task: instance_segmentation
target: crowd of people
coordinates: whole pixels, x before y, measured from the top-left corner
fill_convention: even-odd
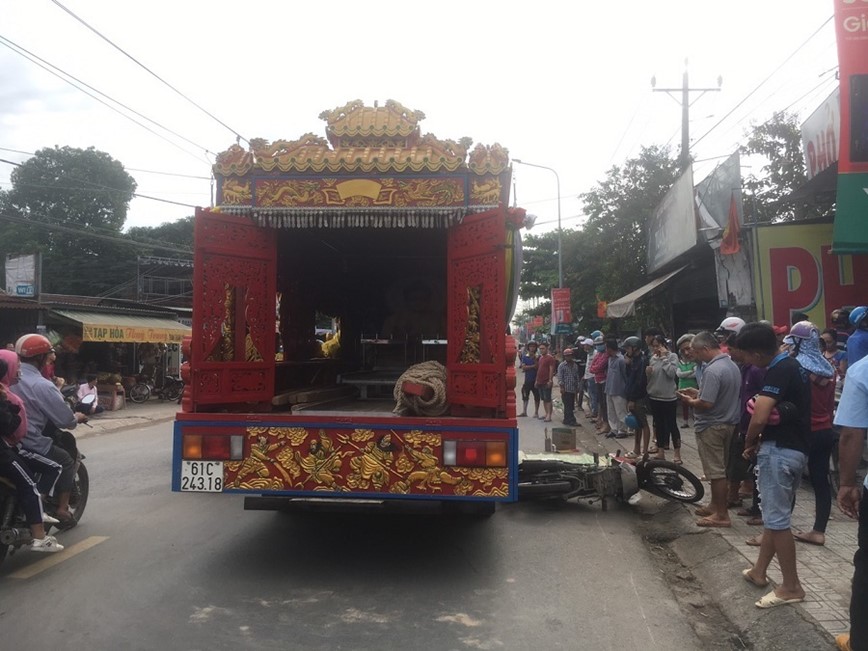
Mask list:
[[[563,401],[564,425],[576,425],[575,410],[583,411],[601,437],[632,438],[631,459],[649,455],[663,459],[671,448],[674,463],[681,464],[682,429],[693,426],[703,474],[710,485],[710,502],[696,510],[698,527],[732,527],[731,510],[764,530],[746,542],[760,548],[757,562],[742,572],[745,580],[761,589],[769,586],[768,567],[776,557],[782,573],[782,582],[755,603],[761,609],[802,602],[806,595],[797,575],[796,542],[823,546],[833,498],[828,474],[831,452],[838,445],[840,481],[837,502],[844,513],[860,520],[851,605],[851,632],[836,639],[840,650],[868,651],[868,537],[868,476],[860,487],[856,471],[861,462],[868,421],[868,307],[835,310],[830,316],[832,327],[821,331],[801,313],[791,326],[775,326],[767,322],[745,323],[740,317],[727,317],[715,332],[687,333],[672,343],[659,329],[651,328],[622,340],[598,330],[577,339],[574,347],[564,349],[559,363],[545,342],[529,342],[519,356],[524,373],[522,417],[526,417],[533,396],[535,417],[552,422],[552,390],[557,385]],[[790,522],[800,480],[807,469],[814,492],[815,519],[811,531],[793,531]],[[744,509],[742,499],[752,500]]]

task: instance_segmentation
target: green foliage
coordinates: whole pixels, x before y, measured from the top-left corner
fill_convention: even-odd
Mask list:
[[[136,183],[119,162],[106,153],[90,148],[55,147],[42,149],[12,172],[12,190],[0,194],[0,255],[42,253],[43,292],[89,296],[110,295],[123,298],[136,298],[137,257],[141,255],[190,258],[170,248],[192,249],[192,217],[154,227],[138,227],[122,232]],[[142,241],[154,246],[141,246]]]
[[[647,219],[679,175],[678,163],[667,147],[642,148],[637,157],[626,161],[622,167],[614,166],[607,173],[606,178],[582,196],[587,221],[582,229],[562,231],[564,285],[571,288],[571,305],[574,321],[581,319],[580,331],[589,331],[603,323],[596,315],[597,299],[609,301],[628,293],[646,282]],[[520,292],[523,299],[544,299],[536,309],[529,310],[517,320],[522,323],[526,316],[536,314],[548,315],[550,311],[549,292],[557,283],[557,232],[549,232],[539,235],[529,235],[525,241],[525,259]],[[649,313],[650,323],[659,322],[659,315]]]
[[[56,147],[43,149],[15,169],[11,176],[12,188],[5,196],[1,206],[3,235],[0,250],[1,254],[42,253],[43,291],[85,295],[97,295],[113,287],[135,264],[133,248],[124,242],[121,231],[137,184],[119,162],[104,152],[89,148]],[[93,234],[103,235],[113,239],[96,238]]]
[[[181,257],[187,259],[192,258],[193,240],[193,229],[194,217],[190,216],[171,222],[166,222],[155,227],[132,227],[126,233],[131,239],[144,244],[154,243],[150,250],[140,250],[138,254],[170,258],[176,258]],[[189,255],[185,255],[173,249],[189,249]],[[160,245],[170,245],[170,249]]]
[[[742,154],[757,156],[763,161],[760,174],[751,173],[743,179],[743,188],[746,196],[745,207],[747,214],[746,221],[764,223],[795,220],[806,215],[806,206],[782,201],[788,195],[803,185],[807,180],[801,144],[801,134],[798,115],[784,111],[775,113],[767,122],[753,125],[745,134],[747,141],[741,148]]]

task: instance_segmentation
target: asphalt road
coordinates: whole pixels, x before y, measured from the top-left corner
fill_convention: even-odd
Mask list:
[[[701,646],[636,531],[637,517],[627,506],[602,513],[598,505],[526,503],[502,506],[488,521],[464,521],[437,516],[310,514],[293,515],[243,511],[240,496],[170,493],[170,427],[169,423],[81,440],[91,478],[91,497],[80,527],[59,535],[68,550],[53,556],[21,551],[0,566],[0,629],[5,649],[85,648],[90,649],[532,649],[540,651],[558,649],[697,649]]]

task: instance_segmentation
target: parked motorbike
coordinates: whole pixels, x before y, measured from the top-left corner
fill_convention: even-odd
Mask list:
[[[79,385],[75,384],[65,384],[60,390],[65,402],[74,410],[74,409],[78,401],[77,397]]]
[[[0,476],[0,564],[4,560],[8,553],[13,553],[21,547],[31,543],[32,539],[25,515],[17,498],[16,486],[4,478]],[[85,456],[77,453],[73,488],[70,497],[69,509],[76,522],[81,520],[88,500],[89,490],[89,478],[87,470],[83,462]],[[44,508],[47,513],[52,514],[56,506],[54,499],[49,497],[44,500]],[[50,525],[46,525],[46,532],[50,529]]]
[[[627,502],[642,489],[667,499],[690,503],[698,502],[704,495],[704,488],[699,478],[681,466],[665,460],[650,458],[646,455],[635,463],[619,454],[608,458],[597,455],[579,454],[523,454],[520,460],[518,475],[518,499],[558,499],[585,498],[601,500],[603,510],[607,510],[607,499],[612,498]]]
[[[179,376],[167,375],[164,377],[163,386],[156,388],[153,379],[143,376],[137,376],[137,381],[129,390],[129,397],[132,402],[137,403],[145,403],[153,394],[161,399],[166,400],[177,401],[181,396],[185,385]]]

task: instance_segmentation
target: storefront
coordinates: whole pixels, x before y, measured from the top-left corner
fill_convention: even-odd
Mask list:
[[[55,306],[46,316],[48,336],[55,342],[58,353],[55,372],[70,382],[81,381],[88,373],[98,374],[100,383],[128,383],[133,376],[141,373],[159,381],[165,373],[177,373],[180,361],[180,342],[190,331],[190,327],[177,321],[170,312],[162,313],[116,309],[110,310],[60,308]]]

